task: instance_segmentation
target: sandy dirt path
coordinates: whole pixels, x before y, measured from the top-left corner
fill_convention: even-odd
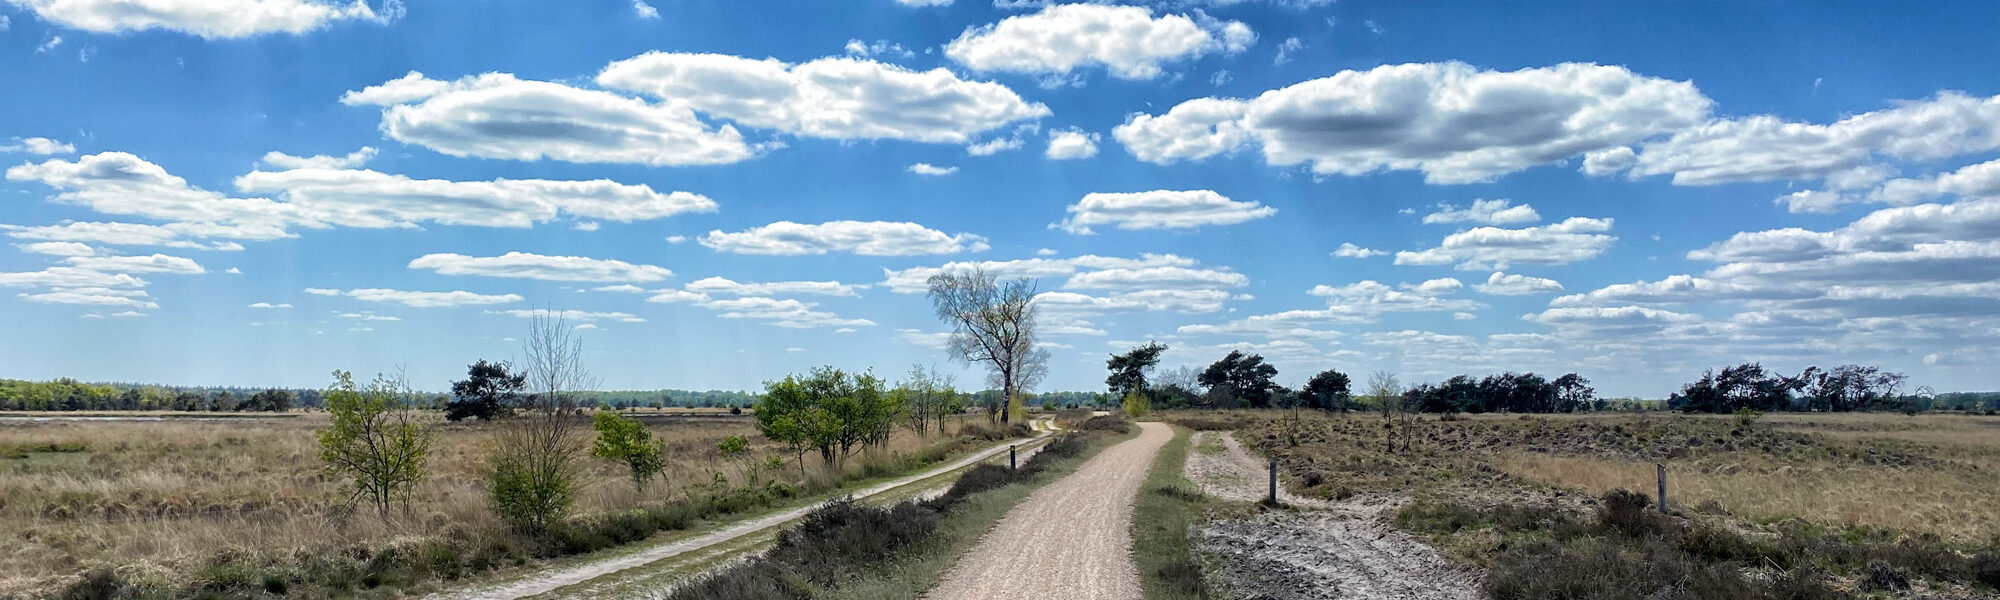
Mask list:
[[[1141,435],[1106,449],[1071,474],[1040,489],[1009,511],[999,523],[944,576],[941,583],[923,597],[930,600],[963,600],[1039,598],[1069,600],[1138,600],[1142,595],[1136,569],[1130,555],[1133,505],[1147,472],[1161,449],[1174,436],[1170,427],[1160,423],[1140,423]]]
[[[622,572],[733,541],[796,520],[819,505],[813,504],[746,519],[694,536],[619,554],[541,570],[509,581],[474,586],[427,596],[433,599],[497,599],[510,600],[545,594],[606,577],[615,578]],[[1009,446],[1026,442],[1018,440],[996,445],[938,467],[857,490],[848,495],[856,499],[865,498],[948,473],[997,456],[1004,460]],[[1038,440],[1053,432],[1052,422],[1046,418],[1032,422]]]
[[[1473,600],[1481,597],[1477,574],[1459,568],[1425,544],[1392,529],[1388,521],[1401,499],[1381,496],[1361,497],[1340,502],[1294,497],[1280,488],[1280,500],[1302,511],[1273,511],[1210,523],[1199,528],[1197,542],[1201,549],[1222,557],[1220,577],[1234,597],[1280,600],[1319,600],[1350,599]],[[1268,490],[1266,462],[1251,455],[1233,436],[1225,432],[1197,432],[1184,474],[1211,496],[1236,501],[1262,501]]]

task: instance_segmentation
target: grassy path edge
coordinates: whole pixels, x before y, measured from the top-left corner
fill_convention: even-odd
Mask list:
[[[1183,474],[1191,443],[1191,431],[1175,424],[1175,436],[1162,450],[1150,469],[1135,504],[1133,526],[1133,556],[1146,598],[1150,600],[1194,600],[1208,598],[1201,560],[1193,553],[1190,537],[1190,527],[1201,519],[1209,501]]]

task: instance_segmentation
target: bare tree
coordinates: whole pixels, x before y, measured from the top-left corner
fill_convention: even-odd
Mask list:
[[[590,442],[589,429],[578,416],[579,410],[575,392],[596,388],[598,381],[583,365],[582,340],[560,312],[544,309],[533,316],[523,347],[525,357],[522,374],[527,378],[529,395],[521,412],[506,422],[496,436],[492,459],[493,476],[491,496],[502,516],[520,528],[540,532],[563,517],[574,499],[580,467],[579,458]]]
[[[1014,400],[1021,391],[1030,388],[1046,374],[1048,351],[1036,347],[1036,326],[1035,285],[1028,279],[1019,279],[999,284],[993,275],[976,266],[969,270],[941,272],[928,278],[929,294],[935,306],[937,316],[954,328],[946,349],[956,361],[987,366],[995,383],[1001,388],[1006,408],[1001,411],[1002,424],[1009,422]]]
[[[1387,438],[1385,452],[1394,452],[1394,423],[1396,415],[1403,409],[1401,400],[1402,390],[1400,382],[1394,373],[1379,369],[1371,374],[1369,380],[1369,394],[1377,409],[1383,416]]]
[[[903,416],[909,427],[919,434],[928,436],[934,424],[937,431],[942,432],[944,420],[957,393],[953,386],[952,376],[940,373],[933,367],[917,365],[911,369],[908,380],[891,393],[902,397],[905,411]]]

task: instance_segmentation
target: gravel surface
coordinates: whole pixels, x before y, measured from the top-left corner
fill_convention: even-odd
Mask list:
[[[1234,598],[1266,600],[1402,599],[1421,600],[1471,600],[1480,598],[1478,575],[1455,566],[1427,545],[1393,530],[1387,521],[1401,499],[1388,496],[1363,496],[1339,502],[1295,497],[1280,487],[1280,501],[1300,511],[1270,511],[1206,524],[1197,530],[1197,547],[1221,558],[1222,570],[1216,574]],[[1228,500],[1252,502],[1266,498],[1268,481],[1265,461],[1248,453],[1233,435],[1223,432],[1197,432],[1184,474],[1211,496]]]
[[[1142,434],[1103,451],[1070,475],[1043,487],[1013,508],[973,549],[966,553],[925,598],[932,600],[1022,599],[1055,600],[1140,600],[1142,592],[1131,556],[1133,503],[1159,450],[1174,436],[1169,426],[1159,423],[1140,423]]]
[[[1336,512],[1265,512],[1248,517],[1222,521],[1200,528],[1198,542],[1202,549],[1222,556],[1225,566],[1219,575],[1234,597],[1277,600],[1321,600],[1344,599],[1472,600],[1481,598],[1477,577],[1460,570],[1426,545],[1394,531],[1378,520],[1358,520]]]

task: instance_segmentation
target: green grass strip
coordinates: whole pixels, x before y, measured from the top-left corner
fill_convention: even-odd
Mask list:
[[[1133,524],[1134,558],[1146,599],[1152,600],[1191,600],[1207,598],[1200,561],[1192,554],[1189,527],[1201,519],[1207,500],[1183,473],[1190,445],[1191,431],[1175,425],[1175,436],[1161,451],[1138,495]]]

